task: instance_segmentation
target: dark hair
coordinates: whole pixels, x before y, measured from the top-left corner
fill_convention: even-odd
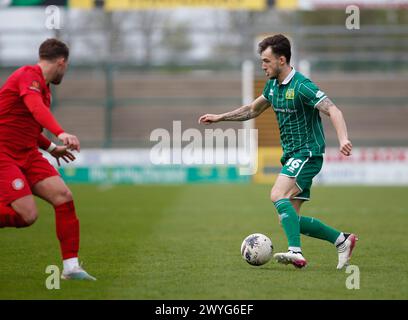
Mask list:
[[[68,60],[69,54],[69,49],[65,43],[57,39],[51,38],[52,39],[48,39],[41,44],[39,50],[39,55],[40,59],[45,60],[54,60],[62,57]]]
[[[285,36],[281,34],[276,34],[278,35],[271,36],[266,38],[260,42],[258,46],[258,50],[260,54],[265,51],[268,47],[271,47],[273,53],[277,56],[285,56],[287,63],[290,63],[291,53],[291,46],[289,40]]]

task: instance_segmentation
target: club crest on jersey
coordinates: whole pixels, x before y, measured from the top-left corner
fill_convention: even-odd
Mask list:
[[[294,89],[288,89],[286,92],[286,96],[285,94],[286,99],[294,99],[295,94]]]
[[[24,181],[22,179],[18,178],[14,180],[13,179],[12,185],[13,189],[17,191],[23,189],[24,187]]]
[[[40,92],[41,92],[40,87],[40,83],[38,81],[34,80],[29,88],[29,89],[34,90]]]
[[[269,96],[273,96],[273,89],[270,89]]]

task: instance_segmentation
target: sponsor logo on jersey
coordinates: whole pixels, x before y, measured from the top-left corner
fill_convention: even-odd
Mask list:
[[[17,191],[20,190],[24,188],[24,181],[22,179],[18,178],[12,181],[12,185],[13,189]]]
[[[297,109],[293,109],[285,108],[287,109],[279,108],[274,108],[274,111],[278,112],[287,113],[295,113],[299,111]]]
[[[293,101],[295,94],[294,89],[288,89],[286,92],[286,96],[285,94],[286,99],[292,99]]]

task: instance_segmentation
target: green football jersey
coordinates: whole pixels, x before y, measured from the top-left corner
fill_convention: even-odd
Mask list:
[[[271,104],[276,115],[279,127],[281,144],[283,149],[284,155],[292,155],[296,153],[303,153],[311,155],[309,156],[323,154],[325,150],[325,137],[319,111],[315,106],[326,97],[325,93],[320,90],[313,82],[300,73],[293,69],[280,86],[277,79],[271,79],[266,82],[263,92],[263,95]]]

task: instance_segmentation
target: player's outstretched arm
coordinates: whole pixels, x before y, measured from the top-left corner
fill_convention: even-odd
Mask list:
[[[23,99],[25,104],[33,116],[36,121],[44,128],[48,130],[56,136],[64,132],[64,131],[54,117],[51,112],[46,106],[43,102],[41,96],[37,94],[26,94]]]
[[[262,95],[256,99],[250,104],[241,107],[232,111],[222,114],[206,114],[200,117],[198,121],[200,123],[206,124],[215,123],[221,121],[245,121],[254,118],[258,116],[268,108],[270,104]]]
[[[351,155],[352,148],[352,144],[348,137],[347,129],[345,121],[342,113],[337,107],[329,98],[326,98],[316,105],[316,108],[324,114],[330,117],[332,123],[336,131],[340,146],[340,152],[347,156]]]
[[[75,150],[80,151],[80,144],[78,138],[74,135],[65,132],[61,127],[48,108],[44,104],[40,95],[34,94],[29,94],[24,96],[24,102],[27,107],[30,111],[35,119],[40,125],[48,130],[56,136],[70,150]]]

